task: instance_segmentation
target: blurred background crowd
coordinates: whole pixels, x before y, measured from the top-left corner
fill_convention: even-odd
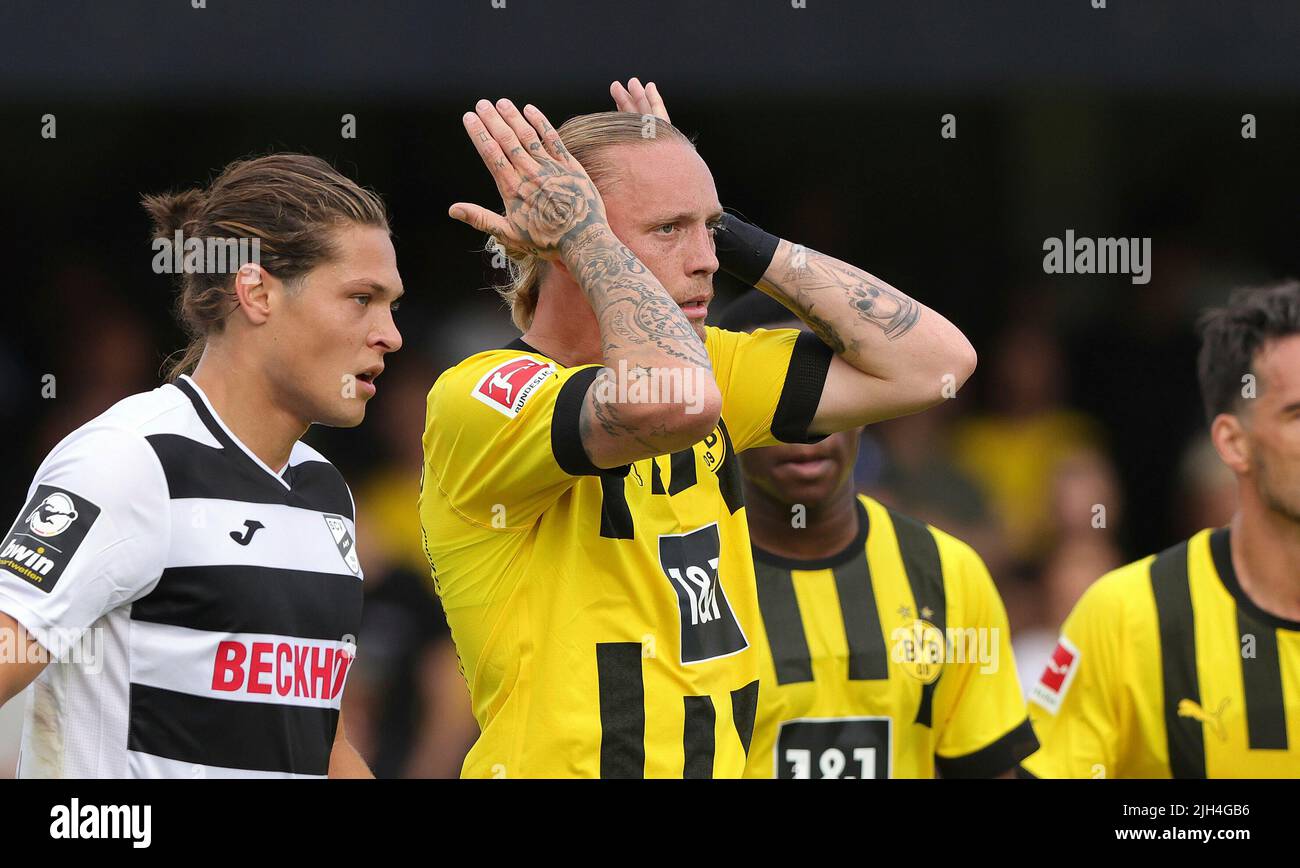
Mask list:
[[[8,40],[29,22],[45,36],[5,46],[2,180],[7,196],[5,325],[0,347],[0,509],[16,514],[38,463],[59,439],[124,396],[158,386],[161,361],[184,342],[170,315],[171,279],[155,273],[140,194],[200,184],[231,159],[279,149],[316,153],[386,198],[407,294],[397,320],[404,337],[358,430],[313,429],[306,438],[338,465],[355,491],[366,594],[364,625],[345,700],[350,737],[380,776],[454,776],[476,727],[420,542],[417,509],[425,394],[444,367],[517,334],[490,288],[498,280],[477,236],[444,215],[458,198],[493,205],[494,192],[458,121],[479,96],[537,102],[553,120],[609,108],[608,82],[633,75],[658,81],[675,123],[696,138],[724,202],[770,231],[860,265],[945,314],[973,339],[981,365],[959,396],[934,410],[867,429],[855,475],[859,489],[969,541],[987,562],[1007,605],[1023,686],[1035,680],[1074,601],[1103,572],[1230,518],[1235,484],[1208,444],[1195,380],[1196,315],[1235,287],[1300,273],[1295,221],[1300,63],[1283,34],[1300,32],[1300,13],[1291,3],[1127,3],[1096,11],[1084,0],[998,4],[1000,13],[958,2],[761,4],[620,3],[626,30],[582,2],[493,6],[486,0],[435,11],[405,3],[222,3],[224,9],[149,11],[148,4],[122,3],[134,19],[82,2],[1,12],[40,20],[0,22]],[[1071,229],[1079,236],[1152,238],[1151,283],[1135,286],[1126,275],[1046,275],[1042,243]],[[0,777],[13,772],[21,703],[0,710]],[[742,289],[720,274],[711,319]],[[941,138],[942,115],[955,116],[957,138]],[[1243,114],[1257,118],[1257,137],[1242,138]],[[340,136],[343,115],[355,116],[356,138]],[[57,137],[41,137],[45,114],[56,117]]]

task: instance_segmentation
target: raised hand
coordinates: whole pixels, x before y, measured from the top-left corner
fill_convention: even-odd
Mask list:
[[[495,182],[505,207],[505,216],[472,203],[458,202],[449,207],[449,216],[490,234],[506,247],[533,253],[549,259],[559,259],[564,248],[589,226],[607,224],[603,202],[596,188],[581,165],[568,153],[557,132],[539,109],[527,104],[522,114],[508,99],[499,99],[495,105],[480,99],[474,112],[466,113],[462,119],[466,131]]]
[[[653,115],[667,122],[671,122],[662,98],[655,83],[650,81],[643,87],[638,78],[632,77],[625,86],[617,81],[611,83],[610,92],[619,111],[632,112],[644,115]]]

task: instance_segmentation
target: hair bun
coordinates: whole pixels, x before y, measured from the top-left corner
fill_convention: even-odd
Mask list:
[[[179,230],[183,231],[186,225],[197,221],[206,201],[205,191],[196,188],[180,192],[142,196],[141,204],[152,219],[154,237],[171,237]]]

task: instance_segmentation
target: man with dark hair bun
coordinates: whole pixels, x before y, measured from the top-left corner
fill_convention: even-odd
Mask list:
[[[27,689],[28,701],[18,772],[20,777],[369,777],[369,770],[346,738],[340,710],[343,687],[356,650],[362,603],[362,572],[355,548],[355,508],[349,488],[334,466],[300,439],[312,424],[359,425],[386,355],[402,345],[391,313],[402,290],[383,203],[319,159],[296,154],[276,154],[230,164],[206,189],[143,197],[154,224],[155,268],[180,273],[179,316],[192,341],[162,387],[125,398],[60,441],[37,469],[24,506],[0,546],[0,705]]]

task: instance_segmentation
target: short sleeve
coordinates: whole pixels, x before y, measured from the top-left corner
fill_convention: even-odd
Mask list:
[[[424,446],[426,483],[435,481],[441,493],[463,517],[487,527],[512,528],[530,524],[581,476],[626,475],[628,468],[602,469],[592,463],[584,450],[578,422],[586,393],[602,367],[563,368],[539,355],[515,353],[491,353],[472,358],[441,376],[429,395]]]
[[[1117,583],[1102,578],[1087,590],[1063,625],[1059,641],[1039,680],[1030,689],[1030,715],[1042,747],[1022,764],[1025,771],[1036,777],[1059,778],[1115,777],[1122,739],[1118,689],[1121,663],[1118,657],[1123,611],[1110,596]]]
[[[946,778],[992,777],[1011,771],[1037,747],[1015,665],[1006,610],[994,583],[979,555],[965,543],[946,537],[944,547],[954,563],[951,569],[945,563],[945,575],[956,576],[957,582],[949,582],[949,598],[961,601],[949,614],[947,638],[950,644],[947,667],[935,697],[935,719],[938,725],[935,762],[939,774]]]
[[[72,641],[103,615],[146,594],[156,584],[165,565],[170,535],[170,503],[162,468],[144,437],[132,431],[100,426],[75,431],[52,451],[37,471],[25,503],[0,547],[0,608],[28,629],[49,650],[58,655],[60,642]]]
[[[808,433],[820,401],[833,353],[815,334],[794,329],[758,329],[748,334],[709,327],[706,344],[723,401],[722,415],[737,451],[783,443],[814,443],[824,437]]]

